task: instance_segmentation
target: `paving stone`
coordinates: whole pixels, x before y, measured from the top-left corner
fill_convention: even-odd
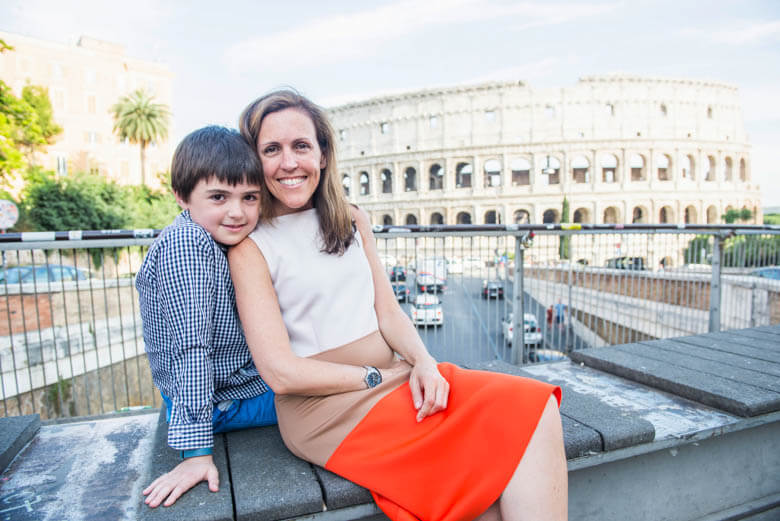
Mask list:
[[[765,390],[755,386],[730,380],[699,371],[676,366],[665,361],[660,361],[635,354],[625,352],[613,347],[574,351],[570,356],[574,361],[583,363],[591,367],[642,383],[740,416],[754,416],[780,410],[780,393]]]
[[[780,336],[777,334],[749,329],[745,329],[741,330],[728,330],[727,333],[735,334],[744,337],[753,338],[767,342],[776,349],[780,349]]]
[[[313,468],[322,488],[325,499],[325,503],[328,510],[332,510],[367,503],[373,503],[373,498],[371,494],[368,490],[321,467],[315,465]]]
[[[236,521],[272,520],[292,518],[322,512],[324,503],[319,483],[311,465],[293,455],[284,445],[277,426],[271,426],[232,432],[225,435],[230,459],[231,478],[233,483]]]
[[[762,326],[755,328],[753,328],[753,330],[766,332],[769,333],[780,336],[780,325],[771,325],[769,326]]]
[[[138,510],[138,520],[146,521],[233,521],[233,506],[231,494],[231,479],[228,471],[227,460],[223,435],[215,435],[213,454],[214,460],[219,472],[219,492],[210,492],[206,482],[202,482],[180,497],[172,507],[157,506],[154,510],[145,505],[142,498]],[[149,456],[150,466],[147,473],[143,478],[143,483],[148,484],[161,475],[173,469],[180,461],[178,452],[170,448],[167,443],[168,424],[165,419],[165,405],[163,404],[160,414],[152,451]]]
[[[725,362],[702,358],[689,353],[682,352],[674,347],[680,345],[672,341],[656,341],[652,342],[643,342],[619,347],[618,349],[627,353],[631,353],[661,361],[666,361],[672,364],[736,381],[753,385],[768,390],[780,393],[780,379],[776,376],[762,372],[759,366],[774,365],[769,362],[762,362],[756,365],[756,369],[747,369]]]
[[[772,340],[761,340],[736,333],[726,332],[717,332],[695,337],[705,341],[712,339],[723,342],[735,347],[735,343],[743,346],[747,355],[759,359],[780,363],[780,351],[776,349],[776,341]]]
[[[603,451],[604,443],[601,434],[591,426],[582,423],[571,415],[576,414],[568,403],[570,395],[575,394],[562,385],[562,402],[561,411],[565,446],[567,459],[578,457],[591,453]],[[537,379],[538,377],[525,371],[520,367],[497,360],[478,363],[471,366],[472,369],[498,372]]]
[[[0,418],[0,473],[6,468],[23,447],[33,438],[40,428],[40,416],[37,414],[30,415],[9,417]]]
[[[666,350],[685,354],[699,358],[703,360],[709,360],[729,365],[735,367],[754,371],[776,377],[780,377],[780,363],[775,363],[757,359],[721,350],[685,342],[684,339],[667,339],[649,342],[640,342],[643,344],[650,344]]]
[[[700,335],[685,337],[678,337],[670,339],[679,342],[696,345],[710,349],[714,349],[756,360],[776,363],[780,363],[780,359],[769,350],[747,345],[741,342],[749,342],[745,337],[740,337],[740,342],[735,342],[733,338],[725,338],[717,336],[718,333]]]
[[[648,421],[622,411],[592,396],[585,395],[570,389],[564,380],[539,376],[528,372],[519,367],[500,361],[491,361],[483,366],[491,370],[533,378],[540,379],[562,387],[563,397],[561,409],[562,414],[597,432],[600,437],[600,445],[599,450],[611,450],[653,441],[655,434],[655,430],[652,424]]]

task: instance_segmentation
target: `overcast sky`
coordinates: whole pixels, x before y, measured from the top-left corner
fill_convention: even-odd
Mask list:
[[[713,1],[706,3],[699,0],[553,1],[521,2],[494,0],[280,1],[171,1],[137,0],[122,4],[100,0],[79,1],[3,0],[0,9],[0,30],[72,44],[81,34],[123,44],[131,56],[166,63],[174,74],[174,141],[199,126],[211,123],[235,126],[238,114],[247,102],[274,87],[290,84],[322,105],[329,106],[385,93],[492,80],[523,80],[532,87],[569,86],[583,76],[613,73],[720,80],[738,86],[743,100],[745,123],[753,149],[753,176],[762,186],[764,206],[780,206],[780,0]]]

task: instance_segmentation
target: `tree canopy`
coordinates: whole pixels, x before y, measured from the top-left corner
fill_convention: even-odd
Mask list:
[[[141,163],[141,178],[142,184],[146,185],[145,149],[150,143],[167,138],[169,124],[170,112],[166,105],[153,102],[154,97],[143,90],[139,89],[124,97],[111,107],[114,120],[114,130],[122,140],[126,138],[129,142],[140,145]]]

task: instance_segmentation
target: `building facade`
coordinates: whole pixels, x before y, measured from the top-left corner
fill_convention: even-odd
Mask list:
[[[36,156],[35,162],[46,169],[55,171],[60,175],[76,172],[95,172],[124,184],[141,184],[141,170],[139,145],[121,142],[113,130],[113,120],[110,109],[121,97],[141,88],[152,94],[156,102],[172,107],[172,74],[166,65],[127,57],[123,46],[82,36],[76,45],[66,45],[9,33],[0,32],[0,38],[15,49],[0,54],[0,78],[13,89],[15,95],[20,96],[23,87],[27,84],[47,87],[52,104],[54,119],[64,130],[45,152]],[[157,183],[156,174],[169,170],[172,150],[168,140],[146,146],[146,167],[149,184],[153,186]]]
[[[375,224],[560,223],[564,196],[569,202],[571,223],[721,223],[725,211],[748,209],[754,214],[751,222],[761,222],[760,192],[751,175],[750,151],[736,86],[706,81],[625,76],[585,77],[571,87],[534,89],[519,81],[417,91],[338,106],[328,110],[336,134],[340,173],[348,199],[366,209]]]

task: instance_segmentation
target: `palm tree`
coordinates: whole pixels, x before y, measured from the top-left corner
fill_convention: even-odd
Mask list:
[[[153,96],[140,89],[119,99],[110,109],[113,114],[114,122],[113,129],[121,139],[126,139],[133,143],[140,144],[141,166],[141,178],[142,184],[146,185],[145,158],[145,148],[149,143],[167,138],[170,112],[166,105],[153,102]]]

